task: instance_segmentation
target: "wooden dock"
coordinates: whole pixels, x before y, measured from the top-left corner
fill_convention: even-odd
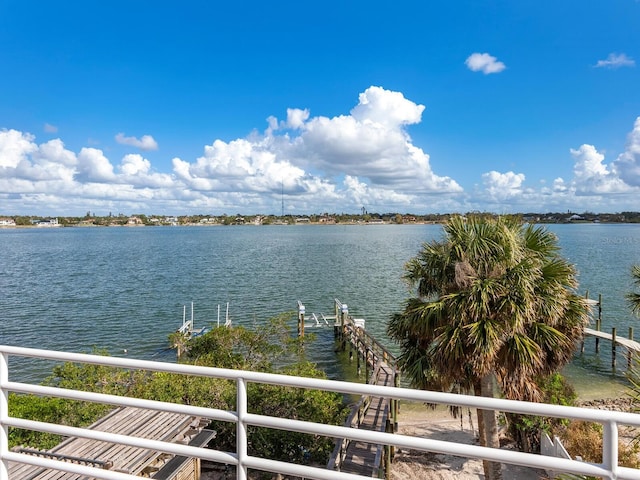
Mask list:
[[[399,386],[399,376],[394,355],[381,344],[364,329],[364,320],[349,317],[347,306],[335,299],[336,310],[334,331],[339,348],[343,350],[349,349],[350,359],[356,354],[358,373],[363,363],[365,368],[365,378],[368,378],[368,383],[385,386]],[[327,467],[333,470],[378,478],[390,478],[390,464],[395,450],[389,445],[380,445],[346,439],[337,439],[335,448]],[[355,406],[345,425],[367,430],[394,433],[397,428],[398,400],[381,397],[363,396]],[[368,371],[373,372],[369,377]]]
[[[634,341],[634,331],[633,327],[629,327],[628,332],[628,337],[620,336],[616,327],[611,327],[611,333],[602,332],[602,297],[600,294],[597,300],[588,298],[588,293],[586,300],[590,307],[597,310],[597,315],[595,319],[595,328],[584,328],[584,337],[595,337],[595,353],[598,354],[600,350],[600,340],[611,341],[611,367],[614,372],[617,366],[617,345],[626,349],[627,367],[630,367],[635,356],[640,353],[640,342]],[[585,342],[583,338],[581,346],[581,353],[585,352]]]
[[[613,370],[615,370],[617,366],[617,351],[616,346],[621,346],[627,350],[627,367],[629,367],[633,361],[634,355],[640,354],[640,342],[633,341],[633,329],[629,328],[629,339],[618,335],[615,327],[613,327],[610,334],[597,329],[585,328],[584,331],[585,336],[595,337],[596,343],[595,349],[597,354],[599,351],[599,340],[605,340],[611,342],[612,347],[611,350],[611,365]],[[581,351],[584,352],[584,341],[581,347]]]
[[[141,476],[150,476],[161,471],[164,466],[172,459],[172,455],[152,450],[90,439],[72,437],[65,440],[51,450],[43,451],[28,449],[16,449],[19,452],[36,456]],[[208,422],[195,417],[173,413],[129,407],[123,407],[114,410],[91,426],[94,430],[155,440],[188,444],[199,443],[202,447],[215,436],[214,432],[203,430],[203,424]],[[49,470],[25,464],[9,463],[9,477],[13,480],[74,480],[82,478],[76,474]],[[181,478],[199,478],[199,459],[184,459],[183,463],[192,462],[181,471],[194,471],[194,476],[189,475]],[[175,460],[171,465],[175,469]]]
[[[379,478],[389,466],[391,459],[386,457],[391,453],[389,447],[360,441],[348,441],[343,449],[340,471],[365,476],[373,476]],[[359,429],[375,431],[392,431],[393,426],[390,422],[390,399],[382,397],[369,397],[361,400],[362,404],[356,410],[357,425]],[[381,363],[375,371],[370,383],[387,386],[393,386],[395,376],[393,371],[388,365]]]

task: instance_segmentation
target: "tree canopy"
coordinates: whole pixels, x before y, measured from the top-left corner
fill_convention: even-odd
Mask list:
[[[539,401],[543,398],[538,379],[557,371],[571,359],[588,319],[588,304],[574,292],[577,285],[575,268],[560,255],[560,248],[554,234],[543,228],[524,223],[515,217],[455,216],[443,226],[445,237],[424,244],[418,254],[406,264],[405,278],[418,295],[407,300],[404,310],[392,317],[388,326],[388,335],[400,345],[399,363],[412,385],[419,388],[449,391],[471,391],[478,395],[493,396],[495,385],[506,398]],[[489,446],[497,446],[496,416],[479,412],[478,422],[481,430],[481,444]],[[499,471],[486,472],[487,478],[499,478]]]

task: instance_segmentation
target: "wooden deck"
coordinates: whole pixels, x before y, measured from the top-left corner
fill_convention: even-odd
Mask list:
[[[149,475],[159,470],[161,466],[170,459],[171,455],[151,450],[78,437],[72,437],[65,440],[51,450],[44,452],[29,451],[25,448],[24,453],[30,453],[53,459],[67,461],[137,475]],[[127,407],[122,407],[115,410],[95,423],[90,428],[95,430],[168,442],[187,443],[203,429],[199,418],[173,413]],[[47,470],[29,465],[9,463],[9,477],[13,480],[79,480],[82,476],[55,470]]]

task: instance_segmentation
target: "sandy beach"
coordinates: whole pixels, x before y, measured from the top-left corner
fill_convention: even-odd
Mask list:
[[[453,418],[446,407],[439,406],[435,410],[420,404],[406,404],[401,406],[398,422],[399,426],[399,433],[438,440],[472,444],[477,444],[477,421],[475,411],[471,411],[471,419],[467,410],[463,412],[462,418]],[[414,479],[437,480],[468,480],[485,479],[481,460],[463,458],[451,455],[430,453],[401,449],[396,452],[392,467],[392,480]],[[546,473],[542,471],[518,466],[506,465],[503,471],[503,479],[508,480],[535,480],[547,478]]]

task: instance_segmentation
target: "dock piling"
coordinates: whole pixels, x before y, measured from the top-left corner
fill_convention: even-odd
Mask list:
[[[611,362],[612,369],[615,373],[616,367],[616,327],[613,327],[612,330],[612,364]]]
[[[305,307],[300,300],[299,302],[298,300],[298,336],[300,337],[304,337],[304,327]]]
[[[629,349],[627,349],[627,368],[631,368],[631,366],[633,358],[633,350]],[[634,339],[634,330],[632,326],[630,326],[628,336],[629,340],[633,341]]]

